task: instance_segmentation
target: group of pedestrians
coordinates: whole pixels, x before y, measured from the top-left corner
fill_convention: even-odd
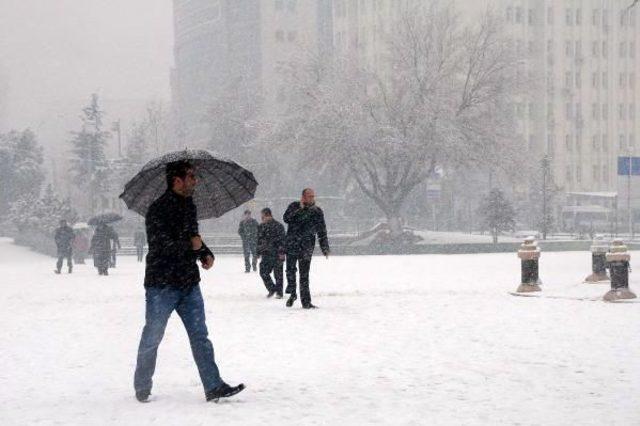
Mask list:
[[[282,223],[275,219],[270,208],[264,208],[261,212],[261,224],[252,218],[250,210],[246,210],[238,230],[242,240],[245,265],[245,272],[256,271],[257,259],[260,258],[260,275],[268,292],[267,297],[283,298],[283,268],[286,262],[286,271],[287,283],[286,292],[289,296],[285,305],[290,308],[297,299],[298,275],[301,302],[304,309],[317,308],[311,302],[311,298],[309,276],[312,256],[315,248],[317,235],[322,253],[328,258],[330,251],[323,210],[315,204],[315,191],[307,187],[302,193],[300,201],[293,202],[287,208],[283,218],[288,227],[286,231]]]
[[[105,223],[98,223],[89,243],[86,233],[82,229],[75,232],[68,224],[66,220],[60,220],[59,225],[54,234],[54,239],[57,250],[57,259],[55,273],[60,275],[65,258],[67,262],[68,273],[72,273],[74,263],[83,265],[85,254],[92,254],[95,267],[100,275],[108,275],[108,268],[116,268],[117,258],[117,253],[121,248],[119,236],[113,227]],[[139,262],[143,261],[144,248],[146,241],[144,230],[140,229],[134,235],[134,244],[136,248],[137,256]]]

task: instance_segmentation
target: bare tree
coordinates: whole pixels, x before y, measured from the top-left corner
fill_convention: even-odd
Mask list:
[[[297,154],[306,167],[325,171],[332,168],[346,173],[386,216],[393,235],[400,235],[403,205],[414,189],[431,175],[438,166],[454,165],[458,167],[484,164],[500,167],[509,165],[521,147],[520,141],[514,139],[512,105],[512,97],[517,87],[517,63],[506,40],[501,37],[498,19],[489,13],[477,25],[463,26],[452,7],[432,3],[428,7],[406,11],[394,29],[395,35],[388,40],[388,55],[374,70],[339,58],[332,65],[317,60],[293,70],[292,79],[295,92],[290,113],[278,126],[276,139],[286,142],[288,156]]]

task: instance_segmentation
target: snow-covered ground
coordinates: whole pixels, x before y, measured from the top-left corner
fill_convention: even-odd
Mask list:
[[[562,299],[534,299],[509,296],[519,282],[519,264],[515,254],[445,255],[316,258],[312,265],[312,288],[319,310],[285,309],[283,300],[267,300],[257,274],[244,274],[241,257],[219,257],[213,270],[205,273],[202,285],[210,329],[222,375],[229,383],[246,382],[246,391],[221,404],[206,404],[184,330],[177,316],[172,317],[159,353],[152,403],[142,405],[133,398],[132,381],[136,351],[144,314],[143,267],[132,257],[123,257],[109,277],[99,277],[91,266],[78,266],[72,275],[53,275],[54,261],[0,240],[0,421],[1,425],[30,424],[129,424],[134,425],[295,424],[422,424],[621,425],[640,424],[640,304],[607,304],[603,302]],[[580,284],[590,270],[589,253],[543,253],[541,271],[545,294],[595,297],[604,294],[608,286]],[[631,275],[631,289],[640,290],[637,272]]]

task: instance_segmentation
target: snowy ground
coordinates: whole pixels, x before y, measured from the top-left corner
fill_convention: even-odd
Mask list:
[[[0,240],[0,417],[2,425],[30,424],[152,424],[156,425],[271,424],[420,424],[627,425],[640,423],[640,304],[620,304],[562,299],[532,299],[509,296],[518,285],[519,265],[515,254],[450,255],[315,258],[312,268],[312,287],[319,310],[285,309],[283,301],[267,300],[257,274],[245,275],[240,257],[219,257],[214,270],[204,274],[203,290],[212,338],[223,377],[230,383],[245,382],[248,388],[235,398],[220,404],[206,404],[185,334],[177,315],[172,318],[161,346],[152,403],[142,405],[133,398],[132,381],[137,344],[143,321],[143,267],[132,257],[122,258],[110,277],[98,277],[93,267],[78,265],[73,275],[53,275],[53,260],[10,245],[7,240]],[[541,273],[546,294],[565,296],[601,296],[607,286],[580,284],[591,268],[589,253],[543,253]],[[637,272],[631,278],[631,288],[640,290]]]

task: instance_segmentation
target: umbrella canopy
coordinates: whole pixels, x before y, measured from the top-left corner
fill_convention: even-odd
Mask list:
[[[88,224],[92,226],[96,226],[100,224],[107,224],[115,222],[121,220],[122,216],[116,213],[110,212],[99,214],[89,219]]]
[[[193,196],[193,200],[197,208],[198,219],[205,219],[213,217],[219,217],[253,198],[258,184],[251,172],[232,161],[215,157],[205,150],[185,150],[168,153],[147,163],[138,174],[131,179],[125,186],[124,191],[120,196],[128,208],[144,216],[151,204],[167,190],[166,175],[166,165],[176,161],[188,161],[193,165],[199,181]]]

